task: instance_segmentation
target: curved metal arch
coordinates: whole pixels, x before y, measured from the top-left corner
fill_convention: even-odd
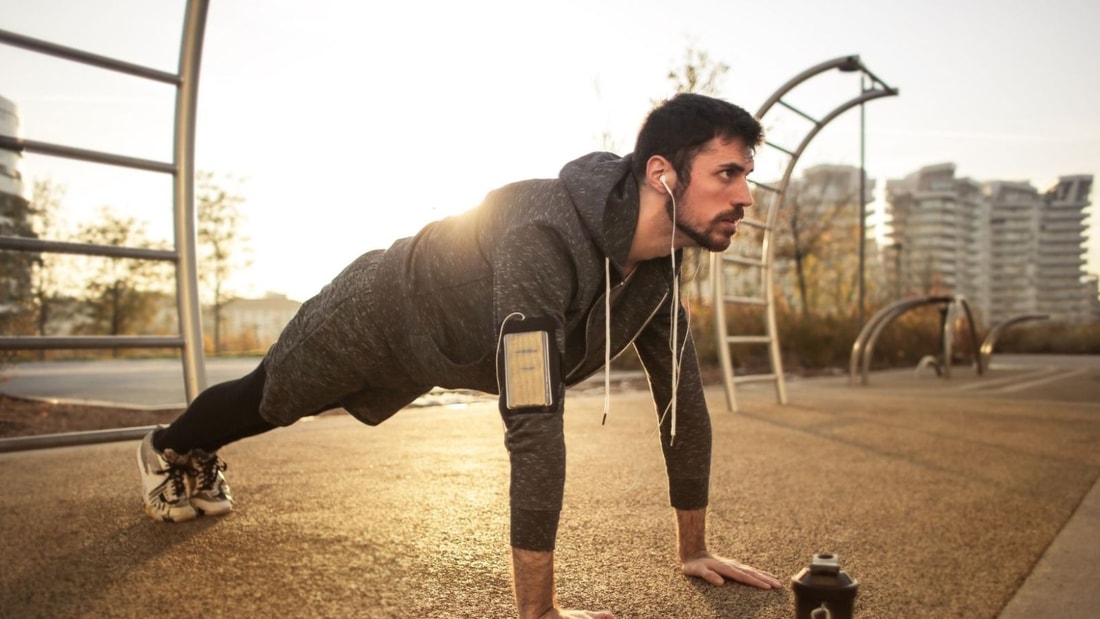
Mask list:
[[[767,188],[776,193],[776,198],[770,208],[765,221],[760,263],[765,313],[767,335],[761,337],[749,336],[742,341],[768,342],[776,387],[777,399],[781,405],[787,403],[774,302],[773,264],[775,247],[772,237],[774,233],[779,211],[783,206],[787,188],[794,169],[808,145],[825,126],[849,109],[878,98],[898,95],[898,89],[890,87],[868,70],[856,54],[828,60],[799,73],[779,88],[759,109],[755,117],[759,120],[790,91],[810,78],[834,69],[846,72],[862,72],[871,79],[872,88],[863,90],[859,96],[843,103],[819,120],[813,120],[813,127],[794,151],[785,151],[790,158],[779,185]],[[710,269],[715,301],[714,318],[727,405],[730,410],[737,411],[732,362],[729,350],[730,337],[727,332],[722,276],[722,264],[725,254],[717,253],[710,256]]]
[[[885,327],[901,315],[914,308],[929,304],[950,302],[953,297],[945,296],[929,296],[899,300],[879,310],[867,321],[854,341],[850,355],[849,376],[849,383],[854,385],[857,372],[862,375],[862,384],[867,384],[867,372],[869,368],[869,362],[864,359],[870,359],[874,341]]]
[[[963,308],[969,326],[972,354],[978,376],[983,375],[983,366],[979,351],[979,345],[976,325],[970,305],[965,297],[956,295],[954,302],[949,307],[942,328],[942,337],[944,372],[944,378],[950,378],[951,364],[954,337],[954,327],[957,320],[958,306]]]
[[[939,304],[948,306],[941,329],[942,348],[945,378],[949,378],[954,334],[954,325],[957,320],[958,307],[962,307],[970,329],[975,365],[978,374],[983,375],[983,363],[978,353],[977,330],[973,315],[968,301],[963,296],[927,296],[900,300],[878,311],[862,328],[853,345],[850,358],[849,375],[849,384],[855,384],[858,370],[861,384],[867,384],[875,344],[881,332],[895,320],[908,311],[926,305]]]
[[[819,74],[835,69],[847,72],[858,71],[863,67],[858,55],[849,55],[828,60],[805,70],[795,76],[775,91],[771,96],[758,110],[756,118],[761,118],[785,95],[803,82]]]
[[[996,344],[1003,332],[1013,325],[1026,321],[1039,320],[1046,320],[1050,318],[1049,314],[1025,314],[1012,317],[1001,322],[994,326],[985,337],[981,343],[980,352],[981,361],[984,368],[988,368],[993,351]]]

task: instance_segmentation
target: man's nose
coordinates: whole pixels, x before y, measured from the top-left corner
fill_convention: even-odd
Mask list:
[[[738,184],[736,192],[734,196],[734,205],[746,208],[752,207],[754,203],[753,193],[747,180],[745,180]]]

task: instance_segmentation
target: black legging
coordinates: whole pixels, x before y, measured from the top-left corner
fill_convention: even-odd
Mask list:
[[[185,453],[197,448],[211,453],[232,442],[269,431],[277,427],[261,418],[259,411],[266,374],[262,361],[255,370],[241,378],[217,384],[201,392],[182,414],[171,425],[155,434],[154,445],[159,451],[169,447],[178,453]]]

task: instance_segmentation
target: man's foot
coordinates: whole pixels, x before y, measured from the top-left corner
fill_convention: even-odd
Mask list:
[[[221,515],[227,513],[233,509],[233,500],[224,475],[227,465],[214,453],[208,453],[200,449],[195,449],[191,454],[190,462],[193,486],[190,496],[190,505],[201,515]]]
[[[190,493],[188,487],[188,475],[190,471],[190,458],[186,455],[181,455],[168,448],[160,453],[153,445],[154,430],[142,440],[138,448],[137,458],[142,481],[143,499],[146,514],[153,519],[168,522],[178,522],[193,519],[199,514],[190,503]]]

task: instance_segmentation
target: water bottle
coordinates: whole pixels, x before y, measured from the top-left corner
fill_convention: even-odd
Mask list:
[[[859,582],[850,577],[845,571],[841,570],[838,557],[831,553],[820,553],[814,555],[809,567],[804,568],[792,578],[793,589],[795,598],[795,619],[852,619],[855,599]]]

